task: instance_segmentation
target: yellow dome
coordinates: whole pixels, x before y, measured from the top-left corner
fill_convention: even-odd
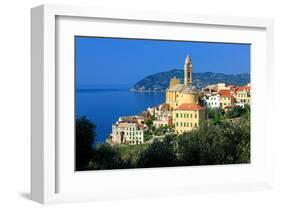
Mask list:
[[[183,103],[192,104],[198,104],[199,99],[199,95],[196,93],[192,94],[194,93],[179,93],[178,96],[178,103],[183,104]]]

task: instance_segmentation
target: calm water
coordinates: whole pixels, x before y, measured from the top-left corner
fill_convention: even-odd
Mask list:
[[[85,116],[89,119],[96,124],[97,138],[97,142],[103,142],[106,138],[111,132],[112,124],[116,122],[120,116],[124,116],[135,115],[143,111],[148,107],[152,107],[164,102],[165,98],[165,92],[153,93],[141,93],[131,92],[126,88],[106,88],[94,88],[85,88],[76,90],[76,115],[81,116]]]

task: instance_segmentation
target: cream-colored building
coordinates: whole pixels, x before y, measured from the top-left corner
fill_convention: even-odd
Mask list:
[[[200,121],[205,120],[205,108],[197,104],[182,104],[177,108],[173,110],[173,125],[174,123],[176,133],[181,134],[181,133],[190,131],[193,129],[198,127],[200,123]]]
[[[157,119],[153,121],[153,126],[155,126],[157,128],[165,126],[168,126],[172,124],[172,122],[171,113],[168,111],[164,112],[163,112],[162,116],[158,117]]]
[[[202,93],[204,94],[215,93],[218,91],[218,85],[216,84],[211,84],[206,86],[202,89]]]
[[[112,125],[111,143],[116,144],[132,144],[130,145],[137,144],[142,144],[144,141],[144,126],[140,124],[135,121],[127,121],[123,120],[125,121],[119,121]]]
[[[223,89],[218,92],[218,93],[220,100],[220,107],[226,110],[227,109],[228,109],[234,106],[235,100],[234,96],[232,95],[231,90]]]
[[[169,110],[169,105],[166,104],[166,103],[162,103],[164,104],[161,104],[155,107],[149,107],[145,110],[152,116],[158,117],[157,118],[162,116],[162,115],[165,111]]]
[[[234,95],[236,101],[236,105],[244,107],[245,104],[250,105],[251,92],[250,92],[251,90],[250,85],[246,85],[248,86],[242,86],[237,88]]]
[[[224,83],[218,83],[217,86],[217,91],[224,90],[229,90],[232,88]]]

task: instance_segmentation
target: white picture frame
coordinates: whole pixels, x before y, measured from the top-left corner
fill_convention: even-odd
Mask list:
[[[263,115],[258,111],[263,107],[262,96],[274,94],[273,45],[273,20],[269,19],[236,17],[209,16],[181,14],[166,14],[137,11],[127,11],[52,5],[42,5],[31,10],[31,37],[32,43],[31,47],[32,55],[31,69],[32,73],[32,102],[31,175],[31,199],[43,203],[49,203],[124,198],[124,194],[127,190],[125,198],[190,193],[199,193],[219,191],[240,191],[271,188],[272,172],[273,163],[271,153],[272,146],[269,140],[269,136],[273,132],[267,122],[275,119],[273,114]],[[252,66],[255,70],[252,76],[253,82],[253,103],[256,103],[252,116],[251,123],[257,132],[252,134],[252,140],[261,138],[253,150],[256,161],[250,166],[240,165],[179,168],[144,169],[101,171],[84,172],[80,175],[71,170],[74,164],[73,151],[74,144],[68,146],[63,139],[69,136],[62,134],[66,130],[72,133],[70,129],[74,130],[73,123],[66,123],[67,119],[73,117],[73,104],[66,108],[67,113],[61,113],[60,105],[73,101],[73,73],[62,70],[72,66],[74,62],[66,58],[72,58],[73,49],[66,41],[61,45],[60,41],[67,40],[74,35],[85,35],[96,33],[84,24],[91,24],[99,19],[99,26],[104,32],[100,31],[99,35],[110,35],[111,31],[102,24],[108,24],[113,27],[116,21],[123,24],[124,30],[115,32],[121,36],[126,36],[124,32],[128,33],[127,37],[138,37],[182,39],[182,37],[171,34],[157,37],[149,25],[153,23],[153,28],[161,27],[163,31],[172,27],[177,31],[184,30],[187,25],[193,27],[197,30],[208,29],[210,38],[198,35],[197,41],[227,41],[254,43]],[[129,179],[127,183],[122,182],[122,185],[115,181],[109,180],[104,188],[101,180],[111,179],[112,175],[122,178],[128,178],[128,173],[136,175],[141,179],[140,183],[132,184]],[[146,28],[148,32],[142,35],[130,30],[128,24],[137,24],[140,29]],[[162,183],[164,178],[174,179],[174,182]],[[186,178],[193,178],[192,181],[182,181]],[[216,33],[220,29],[220,36],[216,38]],[[200,172],[211,177],[206,179]],[[264,128],[257,118],[261,119],[264,124]],[[195,39],[190,32],[189,39]],[[232,35],[223,30],[231,30]],[[68,94],[61,100],[62,94]],[[95,188],[88,182],[94,182]],[[222,180],[223,175],[229,177]],[[269,109],[272,104],[266,104]],[[69,90],[63,92],[64,87]],[[86,188],[87,183],[89,183],[89,188]],[[77,21],[74,25],[71,21]],[[245,38],[242,37],[245,31]],[[134,30],[138,30],[137,26]]]

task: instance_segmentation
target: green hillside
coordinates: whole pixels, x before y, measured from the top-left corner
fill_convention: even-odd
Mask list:
[[[175,76],[175,77],[180,78],[180,79],[183,84],[183,78],[184,74],[183,70],[178,69],[174,69],[172,70],[158,73],[151,75],[148,76],[142,79],[132,86],[131,90],[134,91],[162,91],[166,90],[169,85],[169,80]],[[237,86],[245,85],[250,82],[250,74],[229,74],[219,73],[206,72],[202,73],[193,73],[193,84],[199,89],[200,89],[205,86],[210,84],[223,83],[232,84],[239,85]]]

